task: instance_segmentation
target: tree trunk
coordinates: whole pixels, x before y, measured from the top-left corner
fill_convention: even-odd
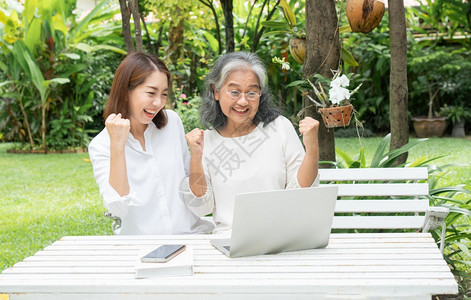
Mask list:
[[[133,18],[134,24],[134,28],[136,44],[136,50],[139,51],[143,51],[143,47],[142,34],[140,23],[140,15],[138,1],[136,0],[129,0],[131,10]]]
[[[168,40],[169,44],[167,52],[173,64],[176,65],[178,60],[182,57],[184,37],[184,21],[182,17],[179,17],[172,21],[169,27],[168,32]],[[180,12],[180,9],[177,8],[176,12]]]
[[[222,6],[225,19],[225,23],[226,45],[226,51],[227,53],[232,52],[234,52],[235,48],[234,36],[233,19],[233,0],[221,0],[221,4]]]
[[[198,76],[197,69],[197,65],[201,57],[196,54],[196,53],[192,51],[190,54],[191,56],[190,72],[190,76],[188,80],[189,89],[186,90],[189,91],[193,91],[197,89],[198,88],[197,81]]]
[[[179,59],[183,57],[184,35],[184,21],[182,17],[179,17],[172,20],[169,27],[168,32],[168,41],[169,45],[167,51],[167,53],[173,65],[177,65]],[[173,84],[169,86],[169,95],[167,103],[168,107],[175,108],[175,97],[173,88]],[[176,84],[177,87],[180,87],[181,83],[181,77],[174,76],[172,81]],[[177,15],[183,15],[180,8],[176,8]]]
[[[134,46],[131,33],[130,20],[130,14],[128,6],[126,2],[126,0],[119,0],[121,14],[122,16],[122,31],[123,37],[126,47],[127,52],[129,53],[134,51]]]
[[[338,21],[335,4],[335,0],[306,0],[306,55],[303,67],[303,77],[308,78],[317,73],[327,78],[332,78],[332,70],[338,69],[340,57],[340,45],[338,27]],[[320,122],[319,135],[319,155],[320,161],[335,161],[335,150],[334,131],[325,127],[321,117],[313,103],[305,96],[303,100],[304,115],[312,117],[316,119]],[[321,165],[323,168],[328,166]],[[312,97],[316,97],[313,93]]]
[[[163,23],[159,29],[158,38],[156,43],[155,44],[155,52],[157,55],[160,48],[162,43],[162,39],[164,26]]]
[[[391,150],[399,148],[408,143],[409,135],[408,110],[408,97],[407,74],[407,42],[405,16],[404,1],[393,0],[389,0],[390,43],[391,62],[390,66],[390,117],[391,137],[390,148]],[[404,153],[395,164],[401,164],[407,161],[408,153]]]
[[[218,42],[218,53],[221,54],[222,52],[222,45],[220,29],[219,21],[217,13],[214,6],[212,2],[212,0],[205,1],[203,0],[199,0],[200,2],[206,6],[211,9],[213,15],[216,28],[216,38]]]

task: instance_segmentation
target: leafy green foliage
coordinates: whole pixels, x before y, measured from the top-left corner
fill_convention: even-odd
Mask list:
[[[159,43],[160,48],[155,53],[165,61],[172,74],[173,78],[177,86],[184,85],[187,89],[187,93],[192,93],[197,90],[201,90],[204,76],[208,71],[209,66],[222,49],[219,49],[219,43],[221,32],[216,32],[216,25],[213,18],[213,13],[207,6],[202,4],[210,1],[204,1],[192,0],[183,2],[175,0],[168,1],[146,0],[146,9],[154,15],[156,22],[151,22],[147,24],[152,46]],[[219,22],[222,23],[223,17],[221,8],[216,6]],[[157,34],[161,29],[164,35],[161,37]],[[150,48],[149,51],[153,52]]]
[[[74,13],[75,1],[59,0],[38,3],[28,0],[24,4],[18,3],[13,6],[13,11],[9,15],[2,10],[4,17],[0,19],[3,24],[13,24],[14,30],[5,25],[0,28],[0,35],[7,36],[5,40],[0,39],[0,45],[4,51],[0,53],[0,60],[12,62],[8,64],[0,64],[8,79],[8,85],[0,87],[2,98],[8,98],[5,112],[0,112],[8,117],[5,122],[0,123],[0,129],[7,132],[6,139],[12,141],[28,141],[32,149],[39,143],[45,148],[60,149],[68,147],[84,147],[89,139],[88,134],[92,132],[85,128],[85,124],[91,122],[97,110],[90,112],[94,100],[93,79],[97,74],[86,73],[88,56],[96,51],[104,50],[124,54],[123,50],[113,44],[119,34],[120,27],[109,21],[118,11],[111,5],[109,0],[101,0],[91,12],[79,21]]]
[[[5,1],[0,4],[2,20],[8,20],[1,29],[0,76],[0,99],[0,130],[4,140],[29,142],[28,125],[34,142],[40,140],[42,106],[46,108],[46,134],[54,130],[50,120],[60,119],[63,105],[69,105],[69,115],[64,113],[63,117],[72,119],[73,124],[68,131],[68,147],[79,147],[86,144],[93,130],[103,129],[102,112],[116,64],[124,55],[120,23],[112,20],[119,12],[117,4],[109,0],[97,1],[94,9],[80,20],[74,12],[76,0],[39,1],[36,7],[30,4],[38,2],[29,0],[25,2]],[[202,90],[203,79],[214,60],[224,49],[224,17],[219,2],[206,0],[172,1],[143,0],[138,2],[141,10],[147,18],[147,31],[142,33],[149,52],[155,53],[165,60],[178,86],[184,85],[190,95]],[[278,30],[304,32],[305,14],[303,1],[287,0],[274,9],[276,1],[234,1],[234,37],[237,50],[255,51],[267,65],[269,72],[269,84],[277,104],[282,107],[286,116],[294,119],[302,104],[302,95],[286,84],[301,79],[296,75],[302,73],[302,66],[288,54],[288,39],[285,34],[271,35]],[[368,34],[349,33],[346,29],[345,2],[336,2],[339,19],[339,30],[344,73],[355,73],[353,85],[363,84],[353,102],[360,120],[369,120],[363,125],[377,133],[389,131],[389,27],[387,13],[383,18],[378,28]],[[470,3],[459,0],[441,1],[422,0],[420,9],[407,8],[408,41],[410,58],[422,56],[427,51],[436,52],[436,46],[450,37],[456,38],[469,28]],[[469,35],[464,35],[461,44],[447,45],[444,52],[457,53],[464,59],[450,61],[450,71],[454,75],[441,84],[436,110],[444,104],[459,105],[458,100],[470,109],[471,105],[467,99],[471,85],[461,85],[471,76],[466,70],[470,55],[465,50],[455,51],[463,44],[469,46]],[[426,76],[413,71],[409,73],[410,109],[412,116],[424,112],[428,97]],[[296,71],[288,72],[279,69],[270,61],[274,56],[286,58]],[[13,46],[18,39],[22,39],[30,54],[14,55]],[[86,91],[76,89],[80,79],[77,74],[85,75],[85,83],[99,77]],[[94,92],[92,105],[87,111],[90,122],[77,107],[86,106],[90,91]],[[48,147],[60,147],[61,141],[54,142],[60,135],[47,136]],[[220,24],[216,24],[209,2],[212,6]],[[184,23],[178,32],[170,29],[178,27],[179,20]],[[44,83],[50,84],[47,89],[41,84],[40,75],[44,77]],[[257,37],[263,33],[263,37],[255,47]],[[67,78],[70,82],[58,81],[54,78]],[[86,69],[80,69],[79,65],[86,65]],[[174,32],[179,38],[172,38]],[[270,19],[268,14],[273,11]]]
[[[336,153],[341,159],[341,161],[335,162],[321,162],[324,163],[329,163],[334,165],[339,168],[384,168],[393,167],[399,157],[403,154],[409,151],[413,147],[420,143],[424,142],[427,139],[415,139],[400,148],[388,151],[390,144],[391,135],[387,134],[381,141],[377,147],[369,164],[367,164],[365,153],[365,148],[361,146],[359,154],[353,158],[351,157],[345,152],[336,147]],[[440,157],[436,157],[430,160],[420,160],[410,163],[410,165],[415,167],[423,165]],[[405,163],[397,167],[403,167],[407,164]]]
[[[471,4],[469,1],[455,0],[419,0],[420,8],[410,8],[410,11],[420,20],[420,24],[414,23],[412,25],[414,30],[432,37],[431,43],[434,44],[442,42],[446,38],[452,38],[456,35],[462,34],[467,31],[468,33],[471,32],[471,25],[470,21],[471,11]],[[462,41],[469,44],[470,41],[469,36]]]
[[[434,206],[444,206],[449,208],[450,212],[445,221],[447,227],[445,239],[445,252],[444,257],[452,269],[453,273],[460,276],[469,277],[465,270],[471,266],[470,260],[471,256],[471,232],[470,228],[471,214],[471,190],[470,185],[461,184],[450,186],[441,186],[440,182],[443,178],[453,175],[449,169],[454,165],[447,165],[443,166],[429,166],[429,192],[430,204]],[[441,229],[438,228],[431,232],[437,242],[441,236]]]
[[[455,105],[465,105],[465,107],[471,108],[468,97],[471,95],[471,87],[469,83],[469,78],[471,78],[471,52],[464,49],[453,50],[435,47],[436,48],[425,48],[417,52],[415,56],[409,60],[409,66],[410,98],[413,109],[424,112],[424,107],[429,107],[429,118],[432,110],[435,115],[439,110],[444,104]]]
[[[460,123],[461,119],[467,120],[471,119],[471,109],[467,108],[463,105],[450,105],[445,104],[441,109],[439,114],[446,117],[454,124]]]
[[[265,27],[272,30],[265,33],[263,37],[280,34],[287,35],[298,38],[305,38],[306,35],[304,21],[299,22],[296,20],[296,16],[301,14],[295,14],[289,3],[285,0],[281,0],[280,3],[279,9],[282,13],[282,17],[279,17],[277,20],[263,21],[262,24]]]
[[[389,80],[390,60],[388,11],[386,12],[377,28],[368,34],[350,33],[343,34],[343,47],[350,49],[353,56],[359,64],[358,68],[345,66],[344,73],[354,73],[357,75],[352,78],[352,86],[357,86],[361,83],[362,87],[356,95],[352,103],[357,111],[359,120],[369,120],[364,126],[376,132],[385,132],[389,130],[389,119],[384,117],[389,115]]]

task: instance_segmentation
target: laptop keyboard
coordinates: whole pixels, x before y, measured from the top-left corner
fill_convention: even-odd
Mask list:
[[[228,251],[230,251],[230,246],[223,246],[223,248],[224,248]]]

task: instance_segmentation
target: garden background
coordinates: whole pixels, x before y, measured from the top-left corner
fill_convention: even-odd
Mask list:
[[[84,151],[92,137],[104,128],[102,113],[110,89],[114,71],[127,52],[123,34],[122,12],[118,0],[95,1],[95,7],[88,11],[80,11],[75,0],[27,1],[0,0],[0,182],[0,219],[1,269],[8,267],[66,234],[110,234],[109,222],[102,217],[103,207],[92,175],[87,153],[56,154],[60,152]],[[244,50],[256,52],[267,65],[273,98],[286,116],[296,124],[302,105],[302,95],[289,83],[301,79],[302,65],[289,54],[289,34],[268,27],[267,20],[285,22],[285,17],[279,1],[269,0],[262,1],[170,0],[138,0],[141,15],[138,33],[142,38],[143,50],[157,54],[166,62],[172,73],[171,100],[167,106],[179,113],[187,131],[199,126],[198,109],[204,76],[219,54],[232,50],[228,47],[233,40],[233,51]],[[471,120],[471,51],[470,43],[471,21],[471,3],[465,0],[421,0],[416,6],[406,7],[409,117],[428,114],[430,98],[433,115],[448,116],[445,136],[450,136],[455,122]],[[372,157],[381,140],[390,131],[389,102],[390,42],[388,9],[378,27],[368,34],[342,32],[340,36],[341,45],[358,63],[358,67],[342,63],[341,67],[345,73],[353,73],[351,86],[363,85],[352,101],[357,111],[356,117],[362,124],[360,144],[354,123],[347,128],[335,129],[336,146],[352,157],[350,161],[340,154],[337,159],[347,167],[370,166],[352,163],[364,144],[368,158]],[[430,166],[433,189],[447,187],[430,200],[434,203],[453,207],[453,214],[447,218],[447,256],[461,282],[462,294],[466,294],[470,260],[470,186],[471,174],[469,153],[470,139],[435,138],[413,146],[407,163],[424,164]],[[294,12],[300,28],[305,24],[304,1],[286,1]],[[345,12],[345,1],[335,1],[340,27],[348,24]],[[282,70],[279,64],[273,62],[274,56],[284,59],[291,64],[292,70]],[[49,154],[9,154],[7,150],[19,152],[40,152]],[[232,6],[232,16],[227,16],[224,12],[229,2]],[[471,131],[471,121],[464,124],[465,132]],[[233,24],[232,40],[228,29],[229,20]],[[416,136],[410,121],[411,141]],[[136,25],[132,21],[130,32],[135,32]],[[427,161],[445,154],[450,156]]]

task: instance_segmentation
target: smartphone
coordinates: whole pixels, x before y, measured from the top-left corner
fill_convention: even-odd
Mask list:
[[[157,262],[161,263],[166,262],[170,260],[177,255],[182,252],[186,249],[186,245],[162,245],[157,248],[144,256],[141,258],[141,262]]]

